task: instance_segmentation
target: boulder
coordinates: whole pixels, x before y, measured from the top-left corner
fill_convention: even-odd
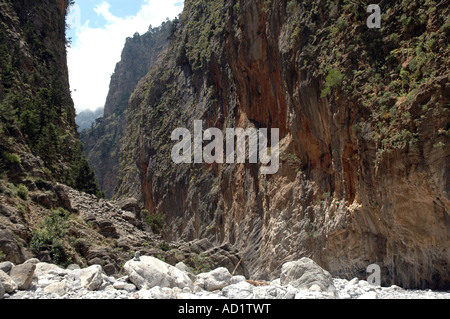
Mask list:
[[[181,288],[188,287],[193,289],[193,284],[190,278],[182,271],[170,265],[169,265],[158,259],[153,257],[144,256],[140,257],[140,261],[130,260],[125,264],[124,269],[130,280],[139,290],[144,288],[149,289],[159,286],[160,287],[174,288],[176,287]]]
[[[253,291],[254,287],[246,281],[243,281],[236,284],[225,287],[222,291],[222,295],[228,299],[252,299],[253,297]]]
[[[116,227],[113,222],[110,221],[105,219],[100,219],[99,221],[98,219],[98,224],[100,235],[101,233],[104,237],[111,238],[116,238],[116,239],[120,237],[117,231]]]
[[[139,299],[144,300],[161,300],[172,299],[172,297],[168,291],[168,288],[154,287],[149,290],[147,289],[143,289],[138,292],[138,295]]]
[[[24,264],[13,267],[10,272],[10,276],[12,280],[14,280],[18,286],[18,290],[28,290],[32,281],[33,277],[36,267],[36,265],[32,263],[24,263]]]
[[[67,269],[69,271],[80,269],[81,269],[79,265],[75,264],[72,264],[68,266]]]
[[[283,286],[291,285],[297,289],[308,289],[312,288],[316,290],[320,289],[323,293],[326,293],[336,297],[336,289],[333,282],[333,279],[330,273],[323,269],[312,260],[308,258],[303,258],[297,261],[285,263],[282,267],[280,281]]]
[[[365,300],[373,300],[378,299],[378,296],[376,292],[374,291],[369,291],[371,292],[367,292],[362,295],[358,297],[358,299]]]
[[[102,267],[98,265],[94,265],[90,267],[83,269],[80,270],[80,282],[82,287],[92,291],[96,290],[100,288],[103,282],[102,272]]]
[[[240,282],[246,281],[246,278],[243,276],[239,275],[237,276],[233,276],[231,280],[230,284],[236,284]]]
[[[117,204],[120,208],[121,210],[130,212],[135,213],[139,212],[140,210],[140,206],[138,201],[134,198],[127,198],[129,199],[124,199],[119,201]]]
[[[68,187],[64,185],[57,183],[54,188],[55,192],[58,197],[59,205],[67,210],[71,212],[76,212],[72,205],[71,199],[70,199]]]
[[[51,284],[44,288],[44,291],[47,293],[56,294],[60,296],[62,296],[66,294],[66,291],[67,283],[64,279],[63,281]]]
[[[6,256],[6,260],[16,264],[20,264],[24,262],[26,259],[15,239],[13,235],[10,231],[6,230],[0,230],[0,249]]]
[[[114,264],[110,263],[103,266],[103,268],[104,272],[109,276],[115,275],[117,273],[117,269]]]
[[[0,270],[0,286],[1,284],[4,288],[6,293],[11,293],[15,292],[18,288],[18,287],[17,283],[12,280],[4,271]]]
[[[36,264],[40,263],[40,260],[36,258],[32,258],[27,260],[23,263],[26,264],[33,264],[38,265]]]
[[[203,238],[203,239],[192,241],[194,242],[189,243],[190,250],[193,252],[198,254],[203,253],[208,250],[213,248],[214,247],[212,243],[206,238]]]
[[[56,276],[63,276],[67,274],[66,270],[56,265],[47,263],[38,263],[36,264],[35,275],[39,278],[45,276],[51,275]]]
[[[180,262],[175,265],[176,268],[182,271],[193,281],[195,281],[196,277],[192,272],[190,268],[185,264],[182,262]]]
[[[0,282],[0,299],[3,299],[5,294],[5,290],[2,284]]]
[[[208,291],[220,290],[227,286],[231,284],[232,276],[227,269],[222,267],[207,273],[203,273],[197,276],[196,280],[196,284],[202,288]]]
[[[122,290],[126,287],[127,283],[126,282],[118,281],[113,284],[113,288],[115,288],[117,290]]]
[[[0,263],[0,270],[1,270],[8,274],[12,268],[13,266],[13,264],[11,262],[7,261],[5,262]]]
[[[127,221],[131,224],[135,225],[135,226],[139,224],[139,222],[136,217],[136,214],[128,211],[124,211],[122,214],[122,218]]]

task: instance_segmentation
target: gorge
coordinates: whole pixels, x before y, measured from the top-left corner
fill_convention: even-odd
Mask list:
[[[450,156],[449,7],[449,1],[378,1],[383,14],[381,28],[367,28],[367,5],[356,1],[238,0],[187,0],[179,18],[128,39],[112,79],[103,117],[94,127],[80,133],[89,165],[83,160],[76,131],[64,56],[64,9],[68,2],[45,0],[30,2],[1,0],[2,44],[21,52],[21,63],[2,68],[0,103],[3,109],[15,102],[3,94],[15,86],[23,90],[37,86],[31,77],[57,73],[62,82],[63,98],[51,94],[46,105],[60,106],[54,121],[64,121],[58,126],[71,128],[53,138],[43,125],[32,132],[26,130],[30,111],[23,110],[7,119],[2,110],[2,159],[1,228],[21,243],[15,250],[31,252],[30,243],[38,221],[61,207],[69,213],[71,242],[63,244],[68,255],[88,264],[106,260],[113,274],[136,250],[162,258],[172,264],[184,261],[195,268],[224,266],[254,280],[275,280],[283,264],[308,256],[334,277],[367,279],[367,266],[380,265],[382,286],[396,285],[410,289],[450,290],[450,217],[447,209],[450,203],[449,166]],[[279,129],[279,170],[274,174],[260,174],[265,163],[220,161],[175,164],[172,159],[172,132],[180,127],[194,133],[195,121],[202,121],[202,130],[215,127],[225,136],[228,129]],[[54,151],[45,147],[56,143],[35,141],[38,148],[29,147],[33,136],[48,136],[59,143]],[[29,47],[34,33],[45,44],[37,57]],[[24,94],[33,102],[44,95],[38,88]],[[45,17],[54,23],[47,32],[39,31]],[[15,189],[24,184],[30,192],[24,200]],[[101,188],[110,200],[95,199]],[[24,10],[32,10],[34,20],[28,21]],[[55,81],[42,82],[49,88],[58,87]],[[90,166],[98,178],[98,185],[86,182],[95,180]],[[21,86],[7,83],[11,77]],[[36,30],[31,32],[26,26],[32,24]],[[44,4],[49,11],[36,9]],[[69,152],[76,144],[77,154]],[[6,243],[0,249],[6,254]],[[27,37],[23,45],[18,39]]]

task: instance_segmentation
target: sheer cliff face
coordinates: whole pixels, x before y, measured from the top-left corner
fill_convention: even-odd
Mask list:
[[[173,240],[204,237],[233,244],[244,256],[244,261],[255,278],[276,277],[280,264],[304,256],[311,257],[334,275],[366,278],[366,268],[375,262],[382,267],[382,284],[397,284],[405,287],[450,288],[450,278],[448,273],[450,236],[449,195],[449,84],[448,14],[449,2],[422,1],[400,5],[381,0],[383,29],[368,30],[366,7],[339,2],[317,1],[313,4],[294,1],[200,1],[186,1],[184,11],[176,27],[168,52],[139,84],[131,97],[128,112],[128,125],[124,139],[118,195],[131,195],[143,201],[149,212],[166,214],[166,237]],[[171,133],[177,127],[192,129],[194,120],[203,120],[205,128],[279,128],[281,135],[280,147],[281,167],[276,175],[261,175],[257,164],[174,164],[171,159]]]
[[[121,60],[117,65],[114,73],[111,78],[110,88],[105,105],[104,117],[98,121],[96,126],[91,130],[86,131],[81,134],[81,139],[85,147],[85,153],[99,180],[100,187],[104,190],[108,198],[112,198],[117,186],[117,171],[119,166],[120,148],[120,141],[123,136],[126,125],[126,118],[125,114],[130,96],[140,80],[149,72],[155,64],[161,52],[166,49],[171,28],[171,22],[166,22],[160,27],[154,28],[150,28],[148,32],[142,35],[135,34],[133,38],[127,39],[122,55]]]
[[[95,182],[88,165],[82,154],[82,147],[76,129],[74,108],[70,93],[66,55],[65,19],[69,3],[65,1],[51,0],[27,1],[9,1],[1,0],[0,5],[0,142],[1,149],[0,166],[0,177],[8,179],[14,183],[21,183],[27,178],[42,178],[62,182],[81,190],[95,193]]]

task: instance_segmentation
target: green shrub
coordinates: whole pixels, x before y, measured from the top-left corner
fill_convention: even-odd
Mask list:
[[[33,253],[38,254],[45,252],[49,252],[52,260],[55,264],[64,265],[64,267],[68,260],[64,247],[63,239],[69,226],[69,214],[62,209],[53,211],[51,215],[46,217],[42,223],[39,230],[34,231],[30,244],[31,249]]]
[[[327,96],[331,93],[331,89],[341,83],[344,77],[344,76],[340,71],[335,69],[331,69],[325,79],[325,88],[322,90],[321,94],[321,98],[323,98]]]
[[[28,199],[28,189],[25,185],[21,184],[20,184],[17,189],[17,194],[21,199],[26,200]]]
[[[0,252],[0,262],[2,262],[6,260],[6,253],[5,255],[1,249]]]
[[[3,159],[5,159],[8,163],[13,164],[20,164],[21,162],[21,161],[20,157],[16,154],[12,154],[7,152],[3,152],[2,155]]]
[[[162,231],[164,227],[165,221],[165,214],[160,213],[158,214],[150,214],[148,210],[142,210],[141,213],[145,222],[151,227],[152,231],[156,234],[161,234]]]
[[[41,190],[43,189],[48,190],[51,188],[51,182],[46,181],[43,179],[39,177],[35,179],[34,182],[37,188]]]
[[[297,0],[292,0],[288,2],[286,7],[286,11],[288,14],[292,14],[298,10],[298,6]]]
[[[195,274],[205,273],[211,271],[211,268],[207,260],[207,256],[204,254],[200,254],[192,253],[190,256],[188,263],[189,263],[191,271]]]

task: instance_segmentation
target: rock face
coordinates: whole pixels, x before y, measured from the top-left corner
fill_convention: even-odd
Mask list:
[[[189,277],[185,273],[178,269],[165,263],[158,259],[153,257],[141,257],[140,261],[131,260],[125,264],[124,269],[132,283],[139,289],[145,288],[150,289],[154,287],[171,288],[177,287],[182,289],[182,288],[187,287],[193,289],[193,284]]]
[[[25,261],[25,257],[19,246],[13,236],[9,230],[0,230],[0,250],[6,255],[5,258],[10,261],[14,263],[18,263],[19,264],[24,262]]]
[[[235,7],[231,2],[205,1],[186,2],[183,14],[174,28],[169,49],[157,64],[139,83],[130,99],[117,196],[135,197],[152,213],[165,213],[166,219],[165,238],[170,241],[206,238],[219,245],[226,242],[243,255],[244,263],[255,278],[273,279],[284,262],[309,256],[335,276],[365,278],[368,265],[376,262],[381,268],[383,285],[397,284],[405,287],[446,289],[450,286],[448,249],[450,245],[448,160],[450,151],[448,124],[449,50],[445,45],[448,32],[444,19],[448,12],[448,6],[437,5],[437,1],[411,5],[383,2],[383,29],[367,30],[365,11],[353,5],[343,6],[322,0],[311,3],[275,0],[270,2],[242,0]],[[280,128],[280,169],[276,175],[261,175],[259,164],[174,164],[171,159],[171,133],[180,126],[193,132],[193,120],[203,120],[203,129],[214,127],[224,132],[226,128]],[[399,22],[399,17],[413,15],[419,8],[425,12],[422,18],[407,25]]]
[[[94,175],[82,153],[82,146],[76,129],[74,108],[69,85],[66,48],[67,40],[65,35],[66,25],[66,16],[69,11],[69,0],[53,1],[42,0],[34,1],[9,1],[1,0],[0,26],[0,102],[2,115],[0,119],[0,146],[3,151],[0,155],[2,178],[15,185],[22,184],[27,187],[36,179],[52,180],[65,183],[73,187],[87,192],[96,193],[98,189]],[[26,197],[23,187],[22,197]]]
[[[117,64],[111,79],[110,88],[105,105],[103,117],[97,120],[94,128],[81,133],[81,139],[84,145],[85,153],[97,176],[101,187],[105,191],[107,198],[112,198],[118,183],[118,171],[120,159],[120,141],[124,134],[126,126],[126,117],[125,112],[127,108],[129,99],[138,82],[153,68],[161,52],[166,49],[172,26],[172,22],[165,22],[162,26],[154,28],[150,27],[148,32],[142,35],[136,34],[132,38],[128,38],[122,53],[121,61]]]

